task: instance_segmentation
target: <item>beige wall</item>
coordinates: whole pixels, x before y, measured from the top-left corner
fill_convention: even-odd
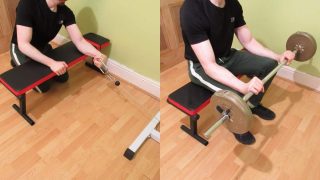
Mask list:
[[[306,31],[313,35],[318,43],[320,42],[320,25],[319,21],[320,13],[319,14],[320,1],[314,0],[307,1],[293,0],[281,0],[283,1],[275,0],[239,0],[243,7],[245,19],[247,23],[257,40],[269,48],[277,52],[281,52],[285,50],[285,44],[288,37],[292,34],[298,31]],[[317,51],[312,61],[303,63],[295,62],[290,66],[297,69],[300,71],[316,76],[320,76],[320,51]],[[239,44],[236,41],[235,46],[239,48]]]
[[[66,4],[73,10],[82,33],[91,32],[95,32],[110,39],[112,44],[110,50],[104,53],[108,53],[110,58],[117,61],[140,74],[156,81],[160,81],[160,58],[159,54],[160,46],[160,16],[159,12],[160,2],[152,0],[136,0],[132,1],[126,0],[117,1],[113,0],[69,0]],[[66,35],[66,31],[62,30],[62,35]]]

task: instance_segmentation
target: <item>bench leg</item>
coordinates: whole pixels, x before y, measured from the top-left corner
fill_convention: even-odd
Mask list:
[[[186,127],[185,125],[181,125],[181,129],[194,138],[204,145],[208,145],[208,141],[203,138],[200,136],[199,135],[197,131],[197,121],[200,117],[197,113],[196,115],[190,116],[190,128]]]
[[[158,124],[159,124],[160,120],[160,113],[159,111],[144,129],[130,146],[125,152],[124,155],[127,159],[132,160],[132,159],[137,151],[147,139],[148,138],[150,137],[159,143],[160,143],[160,133],[155,129]]]
[[[23,94],[17,97],[19,100],[19,102],[20,106],[16,105],[17,104],[13,104],[12,107],[24,118],[31,126],[35,124],[35,123],[26,113],[26,96],[27,95]]]

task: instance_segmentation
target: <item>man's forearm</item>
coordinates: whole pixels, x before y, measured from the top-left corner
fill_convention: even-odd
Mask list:
[[[200,62],[205,71],[205,73],[213,79],[217,81],[242,93],[245,91],[245,83],[244,83],[235,77],[230,71],[223,67],[219,65],[215,62],[215,56],[210,43],[209,40],[207,40],[200,43],[192,45],[192,47]]]
[[[26,43],[19,45],[19,50],[24,54],[30,58],[49,67],[50,66],[51,66],[53,62],[54,64],[54,60],[46,56],[33,46],[29,43]]]
[[[275,53],[261,45],[252,35],[252,34],[249,29],[246,25],[244,25],[235,29],[235,32],[239,41],[243,46],[245,49],[254,54],[262,56],[272,58],[270,59],[278,60],[280,59],[280,55]]]
[[[279,60],[280,59],[280,55],[275,53],[272,51],[268,49],[263,46],[253,38],[252,39],[252,40],[245,45],[245,48],[250,52],[254,54],[270,58],[275,60]]]
[[[204,66],[206,67],[205,70],[206,74],[215,80],[239,92],[243,93],[245,90],[245,83],[240,80],[236,77],[229,71],[225,68],[216,64],[212,64],[214,63]]]
[[[83,38],[81,38],[83,39],[76,43],[76,45],[77,49],[82,53],[88,56],[93,57],[97,56],[101,54],[94,46],[89,43]]]

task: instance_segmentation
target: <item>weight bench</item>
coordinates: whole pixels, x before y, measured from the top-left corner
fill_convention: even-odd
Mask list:
[[[27,115],[26,100],[26,93],[37,86],[55,76],[56,74],[52,72],[50,68],[42,64],[35,61],[28,61],[28,62],[7,71],[0,75],[0,82],[13,94],[18,98],[19,102],[19,106],[15,104],[11,106],[31,125],[33,125],[36,123]],[[68,64],[68,68],[70,68],[76,64],[86,59],[87,56],[78,51],[75,45],[71,41],[50,51],[45,54],[52,59],[64,61]],[[110,46],[110,41],[103,37],[93,33],[84,34],[84,38],[95,47],[100,50],[105,47]]]
[[[190,82],[168,95],[167,102],[183,112],[189,116],[190,124],[190,128],[186,127],[185,125],[181,125],[181,129],[194,138],[204,145],[208,145],[208,141],[200,136],[199,135],[197,131],[197,122],[200,118],[199,112],[210,103],[211,96],[215,93],[203,87],[198,85],[191,82]],[[239,80],[242,76],[243,75],[238,75],[237,77]]]
[[[198,113],[205,107],[210,103],[210,99],[213,94],[214,93],[210,91],[201,86],[195,84],[191,82],[189,82],[169,95],[167,99],[167,102],[180,110],[189,116],[190,124],[190,128],[186,127],[185,125],[181,125],[181,129],[197,140],[204,145],[208,145],[208,141],[203,138],[198,134],[197,129],[197,121],[199,120],[200,116]]]

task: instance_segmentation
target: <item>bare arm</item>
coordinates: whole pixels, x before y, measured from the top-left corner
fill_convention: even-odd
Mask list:
[[[72,41],[76,46],[79,51],[86,55],[94,58],[94,63],[98,66],[100,67],[101,65],[102,64],[98,62],[102,60],[103,60],[107,57],[99,51],[92,45],[84,39],[77,25],[75,24],[73,24],[66,27],[66,28],[70,37]]]
[[[43,54],[37,49],[32,45],[30,44],[32,37],[32,28],[24,26],[18,25],[17,26],[17,35],[18,47],[21,52],[32,59],[41,63],[47,66],[49,66],[53,64],[54,62],[54,60],[48,57]]]
[[[49,67],[54,72],[58,75],[62,75],[66,72],[67,64],[64,62],[58,62],[47,56],[46,56],[37,49],[30,43],[32,38],[32,28],[24,26],[18,25],[17,26],[17,35],[18,47],[21,52],[32,59]]]
[[[245,49],[254,54],[266,57],[279,61],[287,60],[288,62],[288,64],[293,60],[294,56],[294,54],[290,51],[285,51],[284,53],[280,54],[275,53],[272,51],[264,47],[258,42],[256,40],[252,35],[252,34],[249,29],[246,25],[245,25],[235,29],[235,33],[240,42]]]
[[[236,90],[244,94],[247,93],[246,86],[246,84],[233,75],[230,71],[216,63],[215,56],[210,43],[209,40],[207,40],[200,43],[192,45],[192,48],[199,60],[207,75],[219,82]]]

